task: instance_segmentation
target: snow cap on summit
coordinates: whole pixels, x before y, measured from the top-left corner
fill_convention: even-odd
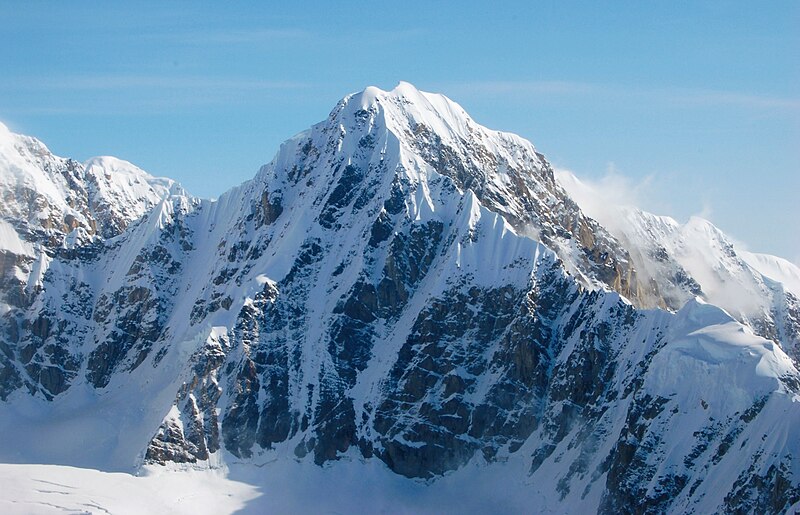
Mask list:
[[[0,123],[0,145],[6,146],[12,143],[17,135],[9,129],[9,127],[5,125],[1,120]]]
[[[386,91],[374,86],[370,86],[359,92],[348,95],[339,104],[339,108],[333,113],[340,113],[346,117],[355,116],[362,110],[375,112],[378,118],[385,120],[386,127],[400,129],[400,134],[404,133],[403,129],[421,124],[426,126],[444,142],[455,145],[458,141],[471,139],[478,132],[490,133],[498,135],[503,134],[524,141],[519,137],[491,130],[476,123],[460,105],[442,94],[421,91],[409,82],[401,81],[392,90]],[[530,145],[529,141],[524,143]]]

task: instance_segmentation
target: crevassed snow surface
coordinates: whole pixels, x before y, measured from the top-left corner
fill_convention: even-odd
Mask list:
[[[258,496],[258,488],[241,482],[227,479],[217,471],[156,471],[150,475],[146,471],[139,477],[124,473],[103,472],[98,470],[55,465],[0,464],[0,483],[2,487],[0,498],[0,513],[8,515],[83,513],[108,513],[117,515],[151,513],[197,514],[232,513],[244,507],[248,501]]]
[[[447,514],[470,513],[522,513],[530,510],[530,496],[520,494],[534,485],[523,485],[521,471],[507,466],[495,466],[490,469],[474,464],[432,484],[409,480],[393,473],[380,461],[344,460],[328,467],[318,467],[284,460],[260,467],[233,464],[227,470],[167,470],[160,467],[146,467],[139,476],[58,465],[16,465],[0,464],[0,482],[3,486],[0,502],[0,513],[11,515],[70,513],[110,513],[115,514],[170,513],[192,515],[235,513],[246,514],[281,513],[323,513]]]

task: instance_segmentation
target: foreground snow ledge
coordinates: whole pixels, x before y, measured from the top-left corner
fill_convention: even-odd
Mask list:
[[[130,514],[153,513],[195,514],[230,513],[238,511],[245,507],[246,503],[260,495],[256,487],[228,479],[219,471],[210,470],[194,471],[173,471],[149,469],[140,477],[124,473],[103,472],[98,470],[56,465],[0,464],[0,484],[2,488],[0,495],[0,514],[95,513]]]
[[[278,459],[260,466],[251,464],[229,464],[227,469],[205,470],[171,470],[161,467],[144,467],[141,476],[56,465],[22,465],[0,464],[0,514],[98,513],[126,514],[173,513],[182,514],[267,513],[341,513],[452,514],[499,512],[515,513],[529,511],[533,500],[540,507],[547,506],[558,511],[571,511],[568,504],[544,497],[535,484],[531,485],[520,467],[527,467],[527,462],[500,464],[473,463],[432,483],[410,479],[394,474],[379,460],[344,459],[329,466],[322,467],[289,459]]]

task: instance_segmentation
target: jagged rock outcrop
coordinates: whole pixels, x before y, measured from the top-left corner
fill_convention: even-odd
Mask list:
[[[544,157],[522,138],[481,128],[450,100],[403,85],[388,93],[373,87],[341,100],[327,120],[286,142],[273,160],[252,180],[212,201],[191,199],[176,188],[124,226],[99,222],[110,209],[88,208],[74,229],[51,232],[63,241],[47,248],[45,269],[36,280],[23,251],[1,262],[7,278],[0,332],[0,398],[10,406],[33,401],[44,410],[76,406],[90,413],[114,399],[125,423],[107,428],[123,449],[138,449],[129,462],[210,466],[229,460],[264,464],[273,459],[293,459],[323,466],[346,457],[379,460],[402,476],[431,480],[479,461],[489,472],[502,464],[517,463],[544,498],[578,511],[631,512],[782,511],[800,500],[797,456],[800,374],[778,344],[782,334],[758,331],[774,340],[761,339],[722,310],[693,297],[707,292],[684,265],[652,288],[653,274],[637,269],[639,260],[664,254],[663,263],[681,262],[660,239],[648,249],[616,236],[583,213],[556,180]],[[46,244],[15,229],[17,248]],[[97,220],[88,240],[68,237]],[[674,310],[641,309],[652,303]],[[117,212],[136,213],[129,202]]]
[[[800,363],[800,325],[798,321],[800,289],[800,268],[780,258],[750,253],[736,247],[732,240],[706,220],[694,216],[684,225],[669,217],[653,215],[630,206],[598,205],[593,189],[568,172],[560,171],[557,179],[584,207],[590,215],[598,218],[628,251],[640,281],[647,286],[640,297],[630,299],[642,307],[662,307],[675,311],[696,296],[723,308],[758,335],[780,343],[796,364]]]

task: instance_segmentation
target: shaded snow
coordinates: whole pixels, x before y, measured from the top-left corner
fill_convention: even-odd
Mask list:
[[[7,515],[82,513],[109,513],[117,515],[152,513],[168,513],[192,515],[227,513],[233,513],[244,507],[248,501],[259,495],[256,487],[227,479],[219,472],[209,470],[172,472],[158,471],[138,477],[129,474],[104,472],[92,469],[53,465],[18,465],[0,464],[0,483],[2,487],[0,498],[0,512]]]
[[[322,149],[334,129],[344,134],[353,128],[331,123],[330,128],[320,125],[285,143],[276,159],[249,182],[222,195],[218,201],[192,202],[166,181],[150,177],[128,162],[99,157],[86,163],[86,173],[95,178],[96,197],[124,204],[133,214],[153,209],[144,220],[115,240],[106,262],[86,267],[86,279],[95,291],[113,293],[125,285],[133,261],[181,212],[194,235],[192,254],[183,264],[191,270],[170,314],[170,352],[156,368],[148,362],[131,373],[118,373],[105,389],[93,390],[81,379],[52,403],[17,392],[0,414],[0,462],[80,464],[84,469],[51,465],[0,465],[0,513],[46,513],[51,509],[110,511],[114,513],[151,512],[203,513],[248,512],[375,512],[398,513],[578,512],[596,509],[605,478],[576,478],[589,494],[560,500],[557,482],[567,474],[578,453],[566,437],[535,477],[528,476],[537,435],[504,463],[485,464],[478,459],[430,484],[396,476],[378,459],[362,460],[350,454],[323,467],[295,460],[288,450],[297,442],[282,442],[275,451],[264,451],[250,464],[240,464],[229,454],[214,457],[215,470],[174,470],[145,467],[141,477],[110,471],[135,471],[159,423],[166,418],[182,424],[173,402],[188,373],[188,357],[204,344],[219,344],[233,328],[237,311],[267,286],[274,286],[289,272],[302,245],[309,237],[330,238],[315,222],[310,204],[322,204],[337,177],[332,166],[322,167],[316,178],[295,188],[282,184],[284,211],[269,229],[276,239],[242,276],[241,288],[233,280],[219,284],[220,294],[231,294],[232,307],[209,316],[197,326],[188,325],[193,301],[205,298],[212,277],[223,267],[247,216],[269,186],[275,186],[293,165],[306,138]],[[369,164],[387,175],[376,182],[376,189],[389,190],[393,172],[402,175],[414,189],[404,199],[410,220],[446,222],[458,249],[436,261],[397,323],[395,333],[385,334],[351,393],[357,411],[375,399],[415,316],[435,294],[442,294],[449,278],[474,274],[476,284],[536,284],[538,265],[557,261],[553,251],[515,231],[503,216],[482,206],[473,192],[448,192],[432,184],[435,172],[398,137],[423,121],[446,141],[479,136],[488,149],[512,163],[522,158],[503,144],[510,139],[536,157],[532,145],[512,135],[482,129],[447,97],[420,92],[405,82],[389,93],[372,87],[343,101],[337,108],[349,113],[382,105],[380,116],[370,118],[377,140]],[[779,378],[798,374],[780,347],[754,335],[721,309],[691,299],[676,315],[660,311],[642,311],[634,338],[611,340],[620,361],[632,370],[654,346],[656,329],[669,331],[665,347],[655,354],[642,390],[671,400],[678,411],[670,431],[663,432],[669,447],[684,448],[711,415],[723,417],[748,409],[759,396],[774,395],[757,427],[744,436],[761,437],[761,426],[776,420],[781,409],[790,412],[761,443],[782,452],[798,424],[795,397],[786,392]],[[776,260],[731,256],[728,240],[708,222],[698,219],[682,225],[671,219],[624,208],[618,229],[621,235],[643,248],[656,241],[701,283],[707,299],[729,309],[744,309],[738,298],[755,299],[767,285],[754,270],[777,281],[795,272]],[[339,291],[322,282],[309,288],[308,328],[298,346],[302,357],[304,384],[291,384],[293,406],[306,402],[310,387],[318,397],[320,360],[326,359],[324,318],[358,273],[366,242],[359,231],[340,231],[332,242],[330,262],[320,263],[319,277],[331,277],[333,266],[351,253],[354,264],[341,276]],[[608,437],[588,470],[597,470],[625,423],[625,404],[610,404]],[[335,155],[346,165],[359,158],[358,138],[340,138]],[[602,293],[593,313],[601,319],[625,302],[617,293]],[[0,226],[0,243],[21,251],[26,245],[7,223]],[[344,227],[366,227],[373,219],[346,212],[335,220]],[[739,463],[718,476],[724,494],[745,465]],[[508,191],[502,166],[488,181],[498,193]],[[724,459],[746,461],[754,454],[745,444]],[[566,360],[579,342],[576,335],[564,346],[558,359]],[[716,501],[712,494],[699,511],[716,511]],[[74,270],[55,262],[57,280]],[[492,385],[488,374],[485,383],[475,388],[477,399]],[[686,453],[674,452],[663,463],[678,466],[678,457]],[[0,135],[0,146],[6,145],[17,136]],[[515,261],[530,262],[531,267],[512,267]],[[56,197],[64,192],[51,180],[53,190]]]

